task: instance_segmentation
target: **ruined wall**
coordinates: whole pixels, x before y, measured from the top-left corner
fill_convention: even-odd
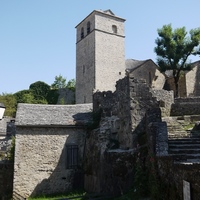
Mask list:
[[[191,97],[189,98],[177,98],[174,100],[174,104],[172,104],[171,111],[171,116],[175,116],[192,115],[199,115],[200,113],[200,98],[198,97]]]
[[[157,97],[153,97],[148,86],[144,80],[136,80],[132,74],[128,74],[130,75],[118,81],[116,85],[116,90],[114,93],[110,92],[103,93],[97,92],[94,96],[94,111],[100,108],[103,110],[104,116],[109,116],[114,115],[119,119],[118,124],[117,137],[121,148],[134,148],[137,144],[137,136],[141,133],[145,131],[145,122],[144,118],[147,110],[160,106],[156,98]]]
[[[150,91],[150,89],[146,83],[145,81],[141,80],[140,81],[136,80],[130,73],[129,78],[130,96],[130,100],[131,120],[131,125],[133,137],[133,146],[135,147],[137,144],[137,139],[140,134],[145,132],[145,116],[147,111],[154,108],[158,108],[159,106],[157,99],[154,97]]]
[[[162,90],[158,90],[152,89],[151,92],[154,97],[156,97],[159,102],[159,106],[162,112],[162,117],[166,116],[170,116],[171,108],[171,106],[174,102],[174,92],[172,91]]]
[[[101,126],[100,128],[95,130],[91,133],[90,138],[86,142],[85,160],[84,164],[85,176],[85,182],[84,186],[87,191],[93,193],[98,193],[102,195],[110,195],[115,196],[120,195],[128,191],[131,186],[132,186],[134,178],[133,177],[134,173],[134,169],[136,157],[136,151],[133,149],[125,150],[119,149],[113,146],[114,142],[112,138],[112,134],[108,126]]]
[[[75,91],[73,91],[67,88],[61,88],[60,90],[59,88],[59,93],[58,100],[57,104],[75,104]]]
[[[95,192],[103,194],[120,195],[130,189],[134,181],[135,165],[137,154],[138,137],[146,131],[146,123],[150,123],[154,118],[155,122],[161,122],[161,116],[158,102],[152,95],[147,84],[142,80],[138,81],[133,77],[129,75],[123,79],[118,81],[116,85],[116,90],[114,93],[110,92],[98,92],[93,95],[94,103],[94,112],[101,108],[102,110],[102,117],[100,123],[100,127],[92,132],[86,142],[86,147],[84,167],[85,171],[85,189],[90,192]],[[152,112],[151,116],[146,120],[146,112],[155,108],[159,112]],[[161,127],[158,131],[161,135],[163,130]],[[164,142],[160,140],[162,146]]]
[[[14,175],[14,192],[26,198],[30,196],[35,196],[44,194],[63,193],[71,190],[74,188],[78,189],[78,184],[81,184],[81,170],[83,155],[85,139],[85,131],[81,129],[56,127],[45,128],[41,128],[17,127],[16,142],[15,152]],[[80,170],[67,169],[66,164],[66,144],[78,144],[79,150],[79,160]]]
[[[157,162],[157,164],[158,168],[157,168],[160,180],[161,181],[164,188],[165,193],[165,197],[164,199],[168,200],[172,200],[176,199],[179,200],[183,199],[183,180],[188,181],[190,184],[191,199],[194,200],[199,200],[200,183],[199,164],[195,164],[189,165],[185,164],[174,164],[172,158],[167,156],[165,157],[160,157]]]

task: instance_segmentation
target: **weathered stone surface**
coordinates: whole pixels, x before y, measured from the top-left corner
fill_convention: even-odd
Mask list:
[[[192,97],[188,98],[177,98],[174,100],[174,104],[172,104],[171,111],[170,115],[172,116],[176,116],[191,115],[199,115],[200,113],[200,98],[198,97]]]
[[[67,88],[61,88],[60,90],[59,88],[58,94],[59,92],[58,100],[57,104],[75,104],[75,91],[73,91]]]
[[[91,133],[90,138],[87,140],[84,166],[85,174],[85,188],[87,192],[93,192],[101,194],[107,194],[115,196],[120,195],[128,191],[128,189],[132,186],[133,182],[135,159],[136,155],[134,149],[127,150],[117,149],[109,150],[109,144],[111,141],[111,134],[108,130],[104,132],[104,139],[102,139],[102,135],[99,128]]]
[[[124,22],[125,20],[110,13],[106,13],[103,11],[95,10],[83,20],[76,26],[77,31],[76,48],[76,103],[92,103],[92,96],[94,90],[105,91],[114,91],[115,87],[116,81],[124,77],[125,75],[125,71],[124,34]],[[90,22],[90,31],[91,32],[87,33],[87,23]],[[113,29],[113,26],[117,29],[115,33]],[[81,38],[82,30],[84,33]]]
[[[14,173],[14,191],[24,197],[26,197],[45,194],[62,193],[72,190],[75,183],[76,173],[81,173],[81,170],[66,169],[66,144],[77,144],[79,147],[79,164],[81,168],[82,163],[85,138],[86,133],[83,129],[70,128],[66,129],[61,127],[47,128],[32,128],[28,127],[17,127],[16,142],[15,154]],[[81,184],[81,175],[79,178]]]
[[[183,199],[183,180],[187,180],[189,183],[190,181],[192,199],[195,200],[199,200],[200,182],[200,175],[199,171],[200,169],[200,165],[198,164],[174,164],[172,159],[171,158],[167,156],[168,157],[159,157],[158,160],[157,164],[158,168],[158,172],[160,179],[162,183],[165,188],[165,198],[162,199],[166,200],[171,199],[171,200],[178,199]]]
[[[171,106],[174,102],[174,95],[173,91],[162,90],[158,90],[152,89],[154,90],[151,90],[152,95],[157,98],[157,99],[159,102],[159,106],[162,112],[162,117],[166,116],[170,116],[171,108]]]
[[[82,168],[83,156],[86,134],[85,124],[91,119],[91,104],[79,105],[55,105],[19,104],[16,117],[16,141],[14,171],[14,193],[18,193],[25,198],[29,197],[30,195],[34,196],[44,194],[63,193],[79,187],[83,185],[83,175]],[[66,145],[78,145],[78,150],[79,164],[78,169],[67,169],[67,162]]]

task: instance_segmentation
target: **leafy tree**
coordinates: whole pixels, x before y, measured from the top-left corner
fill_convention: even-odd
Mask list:
[[[160,29],[158,29],[158,33],[159,37],[157,38],[155,42],[157,45],[154,50],[158,57],[157,58],[157,63],[161,72],[164,72],[168,70],[172,70],[173,74],[174,82],[176,90],[175,93],[176,98],[178,95],[178,84],[181,72],[191,70],[191,63],[187,61],[189,56],[194,55],[200,55],[200,50],[199,46],[200,42],[200,28],[190,30],[189,35],[189,37],[186,31],[185,27],[179,28],[173,30],[171,26],[171,24],[167,25],[165,25]]]
[[[69,80],[66,87],[71,90],[74,91],[75,91],[75,83],[76,85],[75,79],[70,79],[72,80]]]
[[[60,76],[55,76],[55,80],[53,84],[51,86],[52,89],[55,89],[66,88],[67,84],[66,86],[66,80],[63,76],[62,78],[62,75],[58,75]]]
[[[41,81],[37,81],[37,82],[31,84],[29,87],[30,92],[33,94],[35,101],[36,99],[35,103],[47,104],[48,103],[47,101],[47,97],[50,90],[50,86],[47,84]]]
[[[2,93],[2,95],[0,95],[0,102],[4,104],[6,108],[5,111],[4,115],[6,116],[15,117],[16,111],[16,99],[14,95],[12,94]]]
[[[17,98],[16,99],[17,103],[34,103],[36,102],[34,98],[34,96],[31,92],[30,90],[22,90],[17,92],[13,95]]]

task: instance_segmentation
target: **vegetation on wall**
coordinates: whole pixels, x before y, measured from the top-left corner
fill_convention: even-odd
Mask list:
[[[200,55],[200,28],[195,29],[191,29],[188,37],[188,33],[186,31],[185,27],[179,28],[173,30],[171,24],[167,25],[165,25],[160,29],[158,29],[158,37],[155,42],[157,46],[156,46],[154,50],[157,55],[157,63],[161,72],[164,72],[168,70],[172,70],[174,80],[175,88],[176,88],[175,95],[177,98],[178,94],[178,84],[180,76],[182,71],[186,71],[191,70],[191,64],[188,60],[189,56],[194,55]]]
[[[87,127],[90,131],[91,130],[95,129],[99,127],[99,124],[101,119],[102,109],[100,109],[94,112],[91,112],[91,116],[92,120],[91,121],[87,123]]]

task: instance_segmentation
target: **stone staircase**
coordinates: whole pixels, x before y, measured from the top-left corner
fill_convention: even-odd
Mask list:
[[[192,126],[195,122],[190,120],[189,121],[187,116],[186,120],[184,117],[166,117],[162,119],[162,120],[167,122],[168,132],[168,133],[169,155],[173,157],[175,163],[191,164],[196,163],[196,164],[200,164],[200,134],[195,134],[191,132],[191,128]]]

